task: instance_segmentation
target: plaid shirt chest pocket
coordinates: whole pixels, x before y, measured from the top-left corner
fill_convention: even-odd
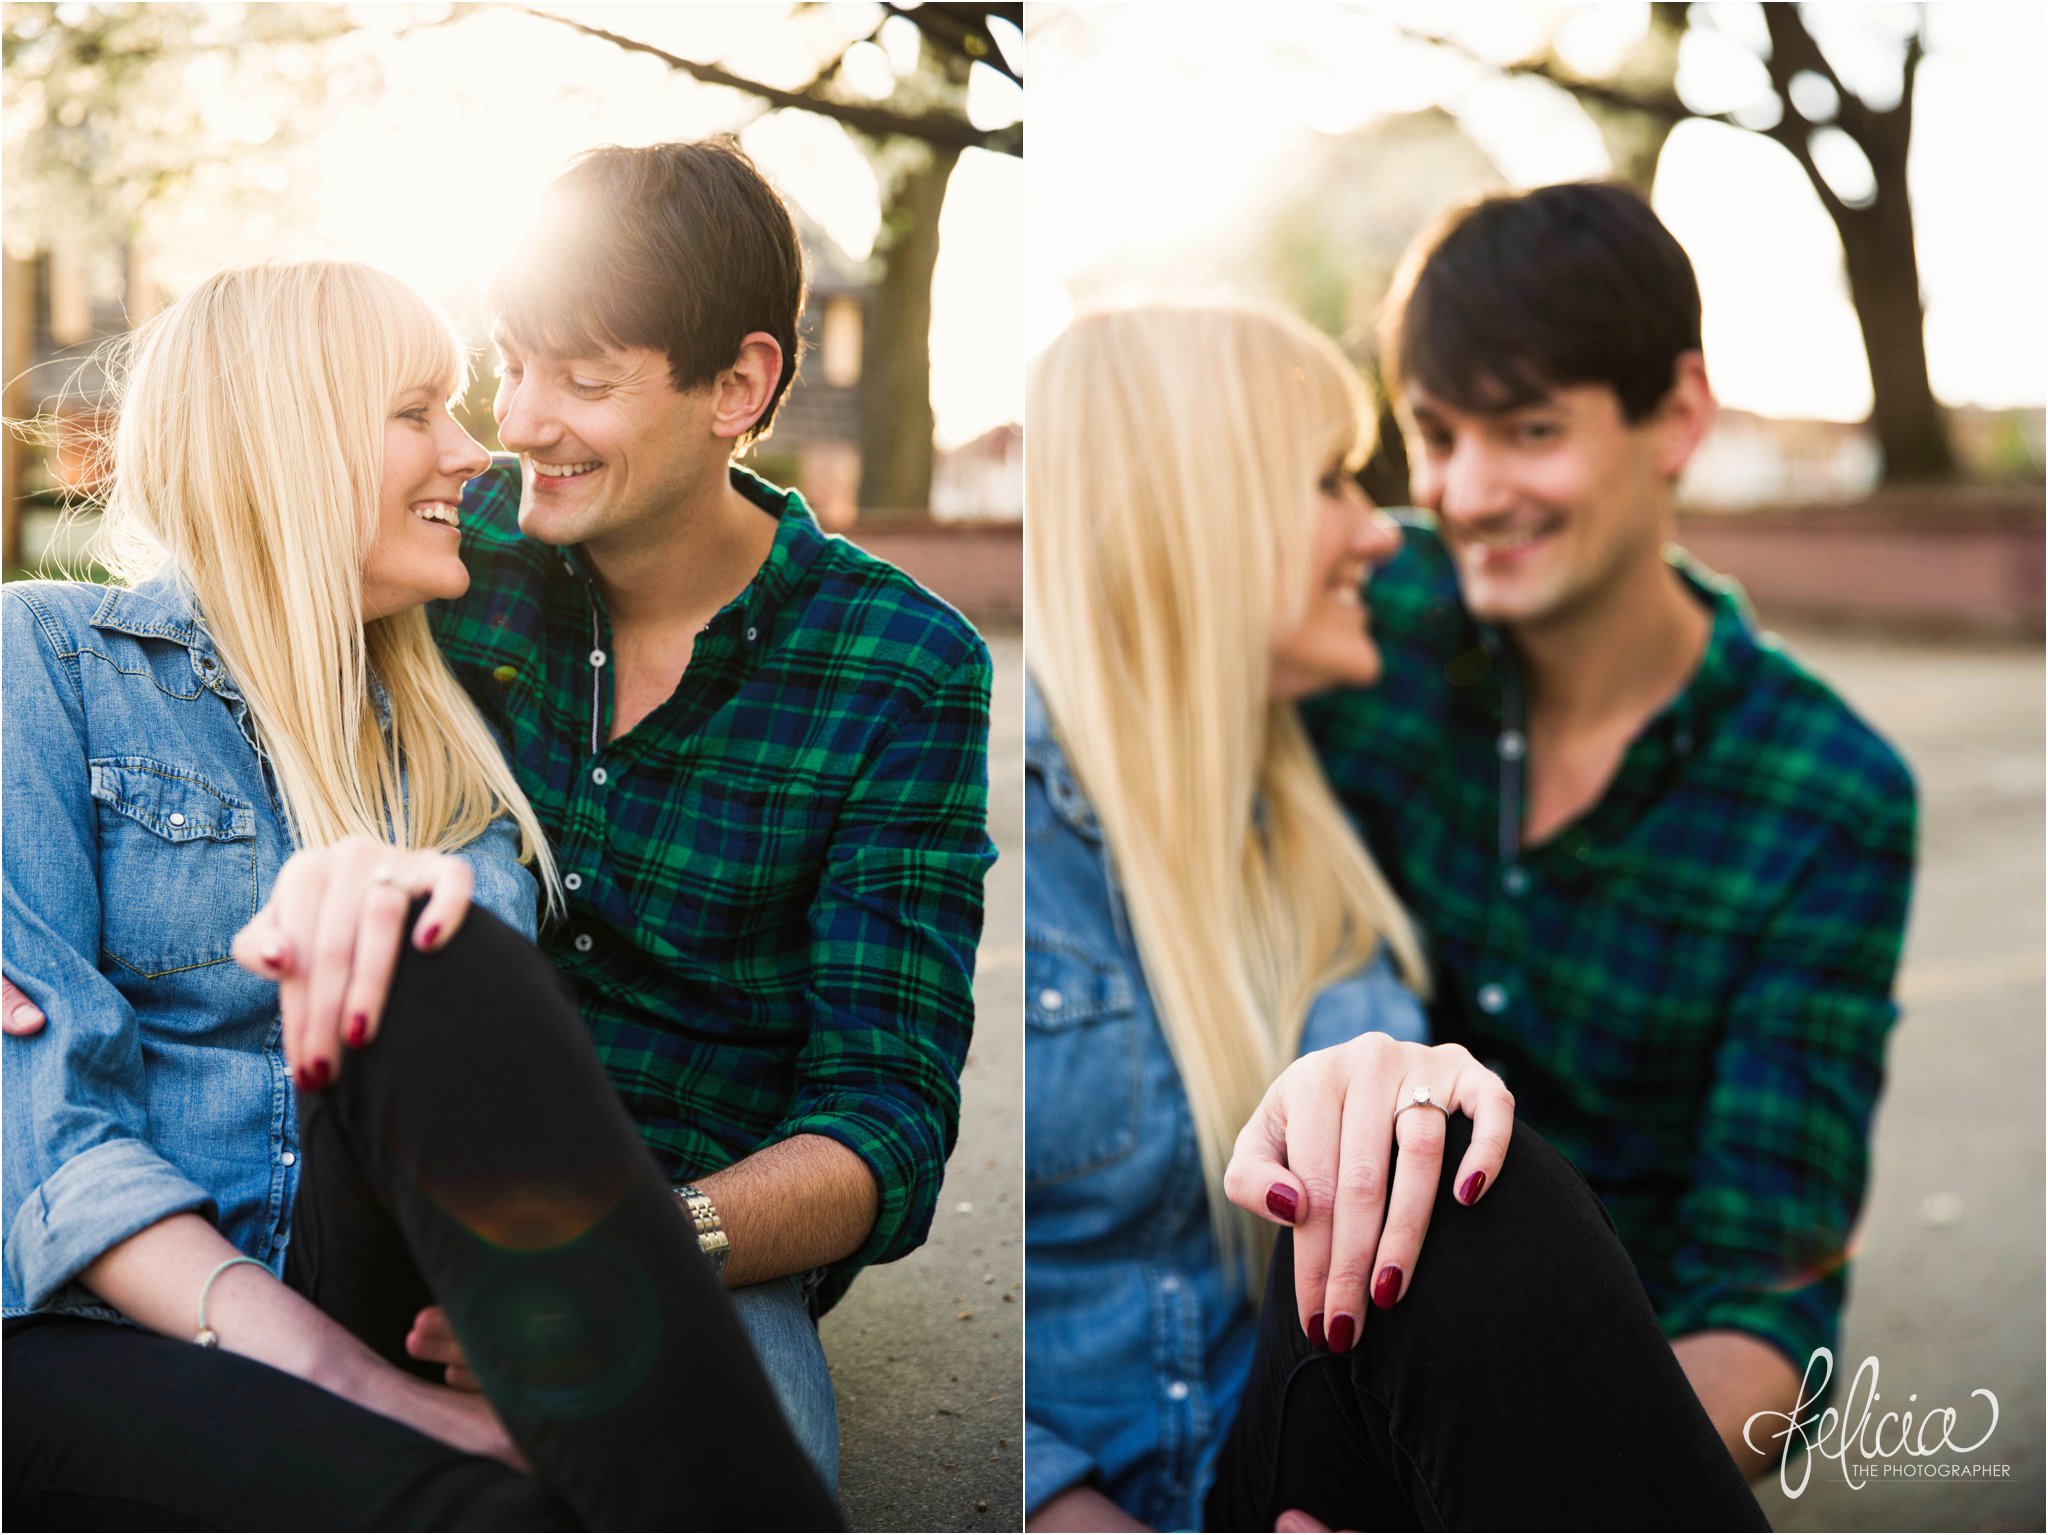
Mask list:
[[[802,912],[825,882],[836,809],[842,799],[800,773],[750,769],[739,773],[726,764],[707,764],[689,772],[680,789],[619,809],[620,822],[612,836],[613,849],[656,869],[664,885],[679,879],[693,893],[691,924],[707,936],[739,937],[762,926],[783,924],[792,912]]]
[[[107,956],[145,979],[227,961],[235,934],[256,914],[258,893],[255,808],[191,770],[142,756],[91,758],[88,767],[97,820],[102,892],[102,946]]]

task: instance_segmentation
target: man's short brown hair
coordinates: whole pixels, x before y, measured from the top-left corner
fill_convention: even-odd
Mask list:
[[[635,148],[603,147],[584,152],[549,188],[541,229],[490,284],[489,300],[499,325],[521,342],[560,357],[586,356],[606,347],[648,347],[667,354],[672,384],[680,391],[703,388],[734,363],[745,335],[759,331],[774,337],[782,349],[782,371],[767,406],[742,443],[766,436],[801,361],[798,324],[805,300],[805,263],[794,220],[782,197],[732,139],[720,138]]]
[[[1490,196],[1453,211],[1412,245],[1382,312],[1381,365],[1393,394],[1417,385],[1458,408],[1492,413],[1531,404],[1558,388],[1591,383],[1612,387],[1626,421],[1640,423],[1670,394],[1679,355],[1701,349],[1701,299],[1688,255],[1636,190],[1621,183],[1596,181],[1552,185],[1521,193]]]

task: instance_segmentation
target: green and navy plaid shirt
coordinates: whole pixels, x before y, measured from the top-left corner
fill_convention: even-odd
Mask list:
[[[433,608],[434,632],[458,675],[502,732],[518,778],[550,839],[568,894],[567,916],[542,937],[550,957],[574,981],[600,1057],[649,1146],[673,1178],[698,1177],[799,1133],[826,1135],[858,1153],[877,1178],[880,1214],[868,1242],[834,1269],[821,1299],[834,1301],[860,1266],[903,1256],[925,1238],[958,1122],[959,1080],[973,1021],[971,982],[991,845],[986,828],[990,655],[966,620],[893,567],[820,530],[800,497],[735,468],[732,483],[779,524],[771,552],[753,582],[704,628],[676,693],[614,742],[610,622],[599,587],[579,556],[518,534],[519,464],[503,456],[468,487],[461,510],[462,548],[473,579],[465,598]]]
[[[1862,1201],[1914,860],[1913,780],[1897,754],[1798,662],[1751,626],[1738,589],[1673,552],[1676,565],[1714,617],[1708,646],[1692,682],[1632,743],[1602,800],[1554,837],[1524,852],[1506,849],[1503,758],[1519,759],[1527,743],[1510,727],[1519,666],[1511,643],[1475,625],[1459,603],[1454,568],[1435,533],[1411,524],[1403,551],[1373,578],[1367,593],[1387,672],[1379,688],[1320,698],[1305,710],[1330,777],[1429,938],[1437,984],[1436,1037],[1463,1043],[1505,1078],[1525,1119],[1569,1157],[1603,1199],[1670,1337],[1723,1327],[1762,1336],[1803,1369],[1815,1347],[1834,1344],[1852,1227]]]

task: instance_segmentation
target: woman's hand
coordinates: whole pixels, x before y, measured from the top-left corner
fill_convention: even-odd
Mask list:
[[[1310,1340],[1343,1354],[1356,1342],[1370,1278],[1372,1302],[1385,1310],[1397,1303],[1413,1276],[1440,1178],[1447,1119],[1430,1106],[1399,1113],[1425,1087],[1433,1102],[1471,1117],[1474,1131],[1454,1184],[1459,1203],[1471,1205],[1496,1181],[1513,1129],[1513,1098],[1500,1079],[1458,1045],[1426,1046],[1372,1033],[1302,1057],[1281,1073],[1236,1141],[1224,1188],[1233,1204],[1295,1229],[1295,1274],[1299,1319]]]
[[[463,1452],[495,1459],[523,1474],[532,1474],[532,1466],[518,1448],[487,1397],[421,1381],[415,1377],[399,1375],[404,1387],[380,1402],[365,1404]]]
[[[411,933],[414,946],[426,952],[444,947],[469,911],[474,872],[464,859],[428,851],[406,851],[359,836],[325,848],[300,851],[284,864],[267,903],[234,939],[233,956],[246,970],[279,982],[285,1056],[300,1089],[317,1092],[340,1074],[342,1042],[359,1049],[375,1037],[402,941],[408,908],[418,894],[430,897]]]

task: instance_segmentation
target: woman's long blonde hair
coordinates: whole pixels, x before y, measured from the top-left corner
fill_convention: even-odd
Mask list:
[[[522,832],[522,860],[537,864],[549,905],[560,901],[554,866],[535,815],[479,714],[436,647],[421,606],[365,622],[361,571],[377,529],[386,424],[401,395],[416,388],[451,397],[467,380],[468,352],[447,319],[397,278],[356,262],[308,261],[233,268],[214,275],[122,342],[112,371],[122,378],[110,482],[92,556],[118,581],[132,586],[169,569],[188,591],[252,717],[299,847],[320,847],[355,833],[406,847],[454,850],[474,840],[499,813],[510,813]],[[381,730],[370,694],[373,675],[390,698],[390,730]]]
[[[1027,657],[1067,756],[1099,820],[1162,1026],[1190,1100],[1218,1241],[1256,1275],[1273,1228],[1227,1203],[1221,1181],[1236,1136],[1297,1047],[1318,990],[1369,963],[1383,941],[1417,990],[1426,978],[1414,930],[1328,787],[1294,707],[1269,696],[1272,642],[1298,624],[1310,598],[1315,485],[1334,461],[1356,468],[1371,447],[1373,415],[1358,375],[1331,341],[1287,316],[1237,305],[1120,308],[1080,317],[1039,358],[1027,397]]]

